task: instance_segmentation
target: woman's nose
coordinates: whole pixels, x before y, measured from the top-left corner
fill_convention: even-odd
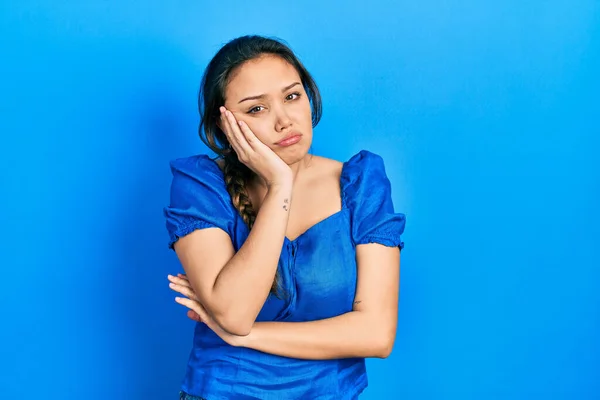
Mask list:
[[[276,111],[276,129],[279,131],[284,129],[290,125],[291,124],[291,120],[286,110],[282,107]]]

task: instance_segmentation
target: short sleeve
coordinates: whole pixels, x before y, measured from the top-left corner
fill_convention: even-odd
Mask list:
[[[405,214],[395,212],[391,196],[391,185],[386,173],[382,157],[366,150],[362,150],[345,163],[342,173],[341,181],[345,205],[351,210],[352,238],[355,244],[378,243],[386,246],[404,248],[404,243],[401,238],[405,227]]]
[[[170,162],[170,168],[173,176],[170,189],[170,205],[163,209],[169,238],[168,247],[172,249],[175,242],[180,238],[198,229],[213,227],[218,227],[233,237],[235,217],[234,209],[227,191],[222,173],[217,164],[206,155],[197,155],[191,157],[178,159]]]

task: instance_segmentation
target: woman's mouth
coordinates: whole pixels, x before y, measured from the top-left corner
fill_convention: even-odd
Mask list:
[[[293,133],[293,134],[282,140],[276,143],[278,145],[284,147],[290,146],[299,142],[302,136],[300,133]]]

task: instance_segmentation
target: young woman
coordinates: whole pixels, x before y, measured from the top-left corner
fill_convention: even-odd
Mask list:
[[[185,296],[175,299],[189,309],[188,316],[197,321],[192,349],[182,386],[181,399],[356,399],[368,384],[364,357],[387,357],[391,352],[396,332],[400,261],[405,215],[394,212],[389,181],[381,157],[363,149],[344,163],[310,154],[313,130],[321,118],[321,100],[315,81],[290,49],[280,41],[258,36],[243,36],[225,44],[212,59],[203,75],[199,105],[201,117],[200,137],[218,156],[214,159],[202,154],[171,161],[172,179],[170,205],[164,209],[170,238],[169,247],[174,249],[186,273],[169,277],[171,288]]]

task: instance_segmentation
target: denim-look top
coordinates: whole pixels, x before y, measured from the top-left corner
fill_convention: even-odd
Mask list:
[[[405,215],[394,212],[390,186],[381,157],[363,149],[343,164],[340,180],[342,207],[340,211],[315,224],[294,240],[285,237],[278,266],[284,293],[282,300],[270,293],[256,320],[298,322],[323,319],[337,316],[352,311],[357,281],[356,244],[376,243],[404,248],[401,238],[405,225]],[[364,358],[352,358],[325,360],[309,360],[284,357],[246,348],[229,346],[203,323],[196,323],[193,344],[182,386],[184,392],[210,400],[223,399],[259,399],[263,400],[306,399],[334,400],[355,399],[368,385]],[[226,189],[223,174],[218,165],[205,154],[175,160],[170,163],[173,176],[170,205],[164,209],[169,237],[169,248],[179,238],[197,229],[217,227],[228,233],[236,251],[241,247],[250,232],[236,210]]]

